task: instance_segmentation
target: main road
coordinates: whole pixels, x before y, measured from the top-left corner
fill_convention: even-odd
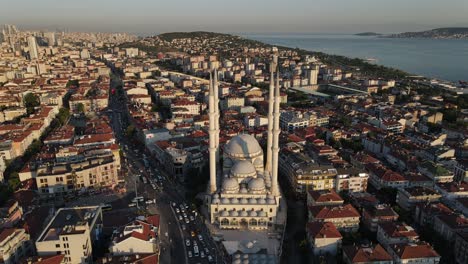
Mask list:
[[[211,255],[214,263],[224,263],[221,255],[216,249],[216,245],[199,215],[194,208],[190,207],[186,210],[186,216],[185,218],[180,210],[180,206],[186,202],[182,195],[184,187],[176,182],[164,172],[161,165],[149,155],[144,155],[145,149],[140,145],[136,145],[125,137],[125,130],[128,112],[126,101],[123,91],[114,93],[110,93],[109,104],[109,114],[111,118],[111,125],[125,156],[123,165],[128,172],[124,176],[128,190],[136,190],[139,196],[143,196],[147,199],[156,199],[156,205],[152,205],[147,208],[151,213],[158,213],[161,218],[161,246],[160,263],[208,263],[208,258],[195,257],[193,250],[193,243],[196,242],[200,250],[204,250],[204,255]],[[111,89],[118,89],[121,84],[121,79],[114,75],[111,81]],[[140,177],[145,177],[150,183],[153,182],[157,187],[156,191],[150,184],[144,184]],[[148,158],[148,166],[145,167],[141,160]],[[185,245],[187,238],[190,242],[190,246]],[[192,257],[187,254],[190,250]],[[186,223],[186,217],[190,223]],[[202,239],[197,238],[200,234]],[[176,207],[179,207],[177,214]],[[180,216],[183,220],[178,220]],[[191,216],[194,220],[189,220]]]

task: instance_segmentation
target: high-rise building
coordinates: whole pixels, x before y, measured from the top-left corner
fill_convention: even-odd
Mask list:
[[[47,32],[43,34],[45,35],[44,36],[47,40],[49,46],[55,46],[56,44],[56,39],[55,32]]]
[[[31,60],[36,59],[38,59],[39,56],[37,42],[35,36],[29,36],[28,39],[28,46],[30,58]]]
[[[309,85],[317,85],[318,82],[319,66],[315,64],[311,66],[311,68],[306,70],[306,76],[309,81]]]

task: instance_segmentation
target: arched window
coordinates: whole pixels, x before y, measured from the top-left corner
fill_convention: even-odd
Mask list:
[[[251,219],[249,222],[249,226],[257,226],[257,221],[255,219]]]
[[[267,222],[263,219],[260,219],[258,223],[259,226],[266,226]]]
[[[229,225],[229,220],[225,218],[224,217],[221,221],[221,225]]]

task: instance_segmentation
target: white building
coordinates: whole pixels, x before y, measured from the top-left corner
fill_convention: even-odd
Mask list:
[[[20,259],[27,256],[33,252],[33,247],[30,240],[29,233],[28,235],[24,229],[10,228],[0,231],[0,263],[5,264],[12,264],[19,263]]]
[[[138,219],[128,224],[121,230],[117,233],[115,233],[109,250],[114,256],[140,254],[153,254],[159,252],[159,237],[160,233],[159,228],[159,224],[160,220],[159,215],[153,215],[145,218]]]
[[[101,207],[96,206],[86,207],[64,208],[59,209],[43,231],[35,243],[38,256],[47,256],[65,254],[64,262],[76,264],[81,263],[92,263],[92,242],[99,240],[103,223]]]
[[[35,36],[29,36],[28,39],[28,46],[30,58],[31,60],[40,58],[39,57],[39,53],[38,51],[37,42]]]

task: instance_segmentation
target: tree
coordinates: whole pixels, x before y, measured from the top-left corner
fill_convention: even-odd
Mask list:
[[[83,104],[82,103],[78,103],[76,107],[76,108],[79,113],[83,113],[85,112],[85,108]]]
[[[27,113],[30,114],[34,112],[34,108],[38,106],[40,106],[40,98],[36,95],[32,93],[29,93],[24,96],[23,101],[24,106],[27,108]]]
[[[131,138],[135,135],[136,131],[136,129],[134,125],[130,125],[126,128],[125,133],[125,135],[129,138]]]
[[[66,88],[75,87],[79,87],[79,80],[69,80],[66,85]]]
[[[11,173],[8,180],[8,187],[12,190],[16,190],[19,186],[21,182],[20,181],[19,176],[17,172],[13,172],[15,173]]]
[[[70,116],[70,112],[68,108],[60,108],[59,112],[57,116],[57,118],[60,123],[60,125],[64,125]]]

